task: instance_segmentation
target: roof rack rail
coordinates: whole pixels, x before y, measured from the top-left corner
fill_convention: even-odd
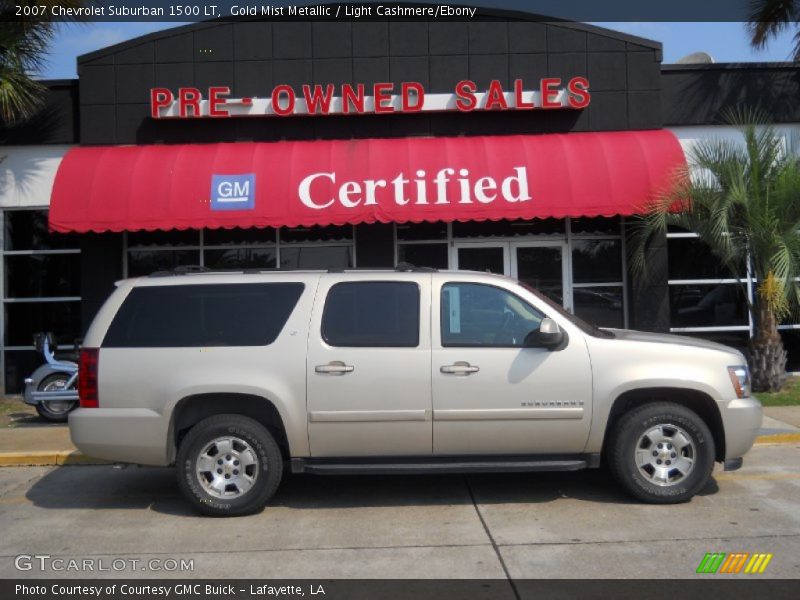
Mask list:
[[[169,270],[162,270],[156,271],[148,275],[148,277],[161,277],[177,275],[184,275],[192,273],[200,273],[213,271],[210,268],[199,265],[181,265]]]
[[[438,272],[438,269],[431,267],[417,267],[410,263],[406,262],[400,262],[395,266],[395,271],[400,272],[424,272],[422,273]]]

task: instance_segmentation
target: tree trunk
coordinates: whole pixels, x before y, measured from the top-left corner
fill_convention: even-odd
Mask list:
[[[772,392],[780,390],[786,379],[786,370],[787,354],[777,328],[777,320],[772,312],[763,307],[758,307],[756,334],[750,342],[748,357],[750,364],[753,391],[766,392]]]

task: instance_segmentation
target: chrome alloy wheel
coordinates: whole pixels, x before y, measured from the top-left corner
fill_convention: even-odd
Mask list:
[[[46,408],[52,413],[56,415],[63,415],[71,410],[77,402],[70,400],[45,400]],[[65,375],[62,377],[54,378],[41,388],[39,391],[49,392],[52,391],[63,391],[67,389],[66,385],[68,381],[69,377]]]
[[[207,444],[196,460],[196,473],[199,483],[206,492],[217,498],[231,499],[241,497],[251,489],[258,475],[259,467],[258,455],[248,443],[239,437],[227,436],[215,439]]]
[[[685,480],[693,470],[696,454],[695,444],[692,438],[683,428],[670,424],[662,424],[649,429],[640,437],[636,446],[635,455],[636,464],[641,474],[651,483],[661,486],[669,486],[674,485]]]

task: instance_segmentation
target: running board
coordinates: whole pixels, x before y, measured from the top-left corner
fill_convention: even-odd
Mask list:
[[[572,471],[600,467],[600,454],[566,456],[484,457],[445,457],[439,458],[421,457],[349,458],[333,458],[315,459],[291,458],[291,473],[301,473],[327,475],[381,474],[471,473]]]

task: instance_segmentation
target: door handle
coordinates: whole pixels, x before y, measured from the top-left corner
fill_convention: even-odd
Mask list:
[[[314,368],[316,373],[335,375],[340,376],[354,371],[354,366],[347,365],[342,361],[332,361],[325,365],[318,365]]]
[[[479,371],[479,367],[470,365],[467,361],[458,361],[451,365],[445,365],[440,367],[440,372],[446,374],[451,374],[465,376]]]

